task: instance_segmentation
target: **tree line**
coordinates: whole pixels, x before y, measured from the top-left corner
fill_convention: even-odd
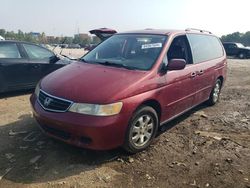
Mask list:
[[[227,35],[223,35],[221,38],[222,42],[238,42],[244,44],[246,46],[250,46],[250,31],[249,31],[245,33],[235,32]]]
[[[92,43],[98,43],[99,41],[97,37],[95,37],[91,38],[90,36],[83,38],[82,38],[78,35],[73,36],[75,37],[47,37],[44,32],[40,33],[36,36],[35,37],[33,32],[26,33],[19,30],[15,33],[14,31],[7,31],[4,29],[0,29],[0,36],[4,37],[5,39],[16,40],[31,42],[35,43],[52,44],[59,44],[63,43],[68,44],[75,44],[86,45]],[[235,32],[230,34],[224,35],[221,38],[222,42],[238,42],[243,44],[246,46],[250,46],[250,31],[249,31],[245,33]]]
[[[83,46],[87,45],[91,43],[98,43],[99,41],[100,40],[96,37],[84,36],[86,37],[82,38],[78,35],[76,35],[73,37],[48,37],[44,32],[40,33],[34,33],[30,32],[26,33],[20,30],[16,31],[18,32],[11,31],[7,31],[4,29],[0,29],[0,36],[4,37],[5,39],[12,40],[24,41],[29,42],[47,44],[63,44],[61,43],[68,44],[79,44]]]
[[[31,32],[29,33],[25,33],[20,30],[19,29],[17,33],[16,33],[13,31],[7,31],[4,29],[0,29],[0,36],[4,37],[6,39],[13,40],[17,40],[31,42],[35,42],[35,43],[39,41],[33,36]],[[45,34],[43,32],[41,36]]]

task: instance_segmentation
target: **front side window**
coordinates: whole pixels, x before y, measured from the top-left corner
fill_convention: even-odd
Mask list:
[[[236,44],[229,44],[229,47],[227,47],[232,49],[237,47]]]
[[[54,56],[54,54],[48,50],[35,45],[27,44],[23,44],[23,46],[25,49],[30,59],[49,59]]]
[[[151,69],[158,57],[167,39],[167,36],[161,35],[155,35],[133,34],[119,34],[113,36],[106,40],[87,54],[81,59],[88,63],[97,63],[109,66],[121,67],[130,69],[147,70]]]
[[[0,58],[21,58],[21,56],[18,49],[17,45],[14,43],[1,43],[0,46]]]
[[[186,35],[182,35],[184,36],[179,36],[175,38],[171,44],[167,54],[168,60],[168,61],[172,59],[183,59],[185,60],[187,64],[192,64],[192,57],[189,43],[188,42]]]
[[[209,35],[193,34],[187,34],[188,39],[190,43],[193,56],[193,61],[194,63],[198,63],[214,59],[218,58],[223,56],[223,49],[219,40],[217,37]]]

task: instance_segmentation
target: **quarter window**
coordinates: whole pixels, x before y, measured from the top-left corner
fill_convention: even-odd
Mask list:
[[[218,58],[222,56],[223,56],[223,49],[219,40],[217,37],[208,35],[192,34],[187,34],[187,36],[191,46],[193,57],[193,61],[194,63],[198,63],[214,59]]]
[[[48,59],[52,57],[53,55],[54,57],[54,54],[48,50],[35,45],[25,44],[23,44],[23,46],[25,49],[30,59]]]
[[[21,56],[18,49],[17,45],[14,43],[4,43],[0,44],[0,58],[21,58]]]

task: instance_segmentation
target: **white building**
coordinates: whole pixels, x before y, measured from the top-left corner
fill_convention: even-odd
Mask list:
[[[5,40],[0,34],[0,41]]]

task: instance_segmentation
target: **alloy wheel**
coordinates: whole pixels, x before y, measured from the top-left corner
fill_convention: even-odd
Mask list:
[[[245,54],[244,53],[240,53],[239,56],[240,59],[244,59],[245,58]]]
[[[155,123],[153,119],[150,115],[142,115],[136,120],[132,128],[131,140],[134,145],[138,147],[142,147],[142,146],[146,145],[151,138],[153,134],[154,130],[154,123]]]
[[[217,82],[214,88],[213,95],[213,101],[216,102],[217,102],[219,97],[220,91],[220,84],[221,83]]]

